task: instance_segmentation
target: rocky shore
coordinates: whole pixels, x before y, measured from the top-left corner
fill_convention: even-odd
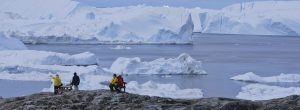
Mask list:
[[[300,96],[295,95],[277,99],[262,101],[252,101],[236,99],[222,98],[206,98],[190,100],[176,99],[146,96],[127,93],[112,93],[106,90],[96,90],[92,91],[67,92],[60,95],[55,95],[52,93],[47,92],[39,93],[27,96],[10,98],[0,98],[0,110],[13,110],[11,109],[31,110],[48,109],[53,110],[62,109],[69,110],[67,109],[94,110],[115,110],[113,109],[122,110],[300,110]]]

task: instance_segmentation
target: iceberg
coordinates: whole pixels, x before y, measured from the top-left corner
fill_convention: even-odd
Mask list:
[[[101,72],[106,72],[97,66],[97,57],[93,54],[88,52],[72,55],[61,53],[41,51],[29,50],[0,50],[0,73],[1,75],[0,79],[11,80],[22,80],[26,81],[30,80],[35,81],[47,81],[46,79],[50,80],[50,75],[59,74],[63,76],[65,75],[72,78],[72,72],[77,72],[80,74],[94,73]]]
[[[186,53],[182,53],[176,58],[164,59],[166,58],[160,58],[152,61],[146,62],[142,62],[140,58],[137,57],[133,58],[128,58],[120,57],[115,60],[111,66],[110,69],[111,72],[121,74],[205,74],[207,73],[203,70],[201,61],[197,61],[187,54]]]
[[[7,37],[8,36],[4,34],[6,33],[0,32],[0,51],[3,50],[22,50],[27,49],[26,47],[22,42],[15,38]]]
[[[242,87],[241,93],[240,91],[236,97],[237,98],[251,100],[267,100],[276,98],[280,98],[285,97],[291,95],[300,95],[300,88],[298,87],[287,87],[270,86],[262,84],[252,84]]]
[[[128,46],[118,45],[110,49],[121,50],[128,50],[132,48]]]
[[[199,16],[205,19],[200,19],[202,23],[201,27],[203,33],[211,33],[232,34],[243,34],[266,35],[276,35],[295,36],[299,36],[300,30],[300,17],[298,14],[294,14],[300,9],[300,1],[254,1],[251,2],[235,4],[226,7],[219,11],[205,13],[201,13]]]
[[[194,26],[190,9],[167,7],[155,7],[139,5],[139,6],[118,7],[108,8],[98,8],[84,5],[76,1],[70,0],[30,0],[25,2],[22,0],[3,0],[0,6],[0,31],[6,32],[11,36],[19,39],[26,43],[70,43],[74,44],[83,43],[89,43],[122,44],[127,43],[125,44],[156,43],[179,43],[188,44],[192,42],[192,35]]]
[[[146,82],[142,84],[139,84],[135,81],[130,81],[126,86],[126,90],[131,93],[134,93],[142,95],[156,96],[173,98],[180,99],[196,99],[204,97],[201,89],[181,89],[175,84],[162,84],[151,81]]]
[[[4,51],[0,51],[0,64],[16,64],[21,65],[19,64],[26,65],[92,65],[97,64],[97,56],[89,52],[80,53],[80,54],[71,55],[62,53],[50,52],[43,51],[29,50],[2,50]]]
[[[252,72],[247,72],[247,73],[240,75],[235,76],[230,78],[230,79],[239,81],[252,82],[266,83],[281,82],[300,82],[300,74],[287,74],[281,73],[280,75],[276,76],[262,77]]]
[[[57,43],[80,44],[96,44],[100,43],[105,44],[140,44],[144,43],[151,44],[191,44],[193,32],[231,34],[281,35],[288,36],[299,36],[300,30],[300,16],[292,13],[298,13],[300,1],[259,1],[235,4],[219,10],[204,9],[198,8],[166,7],[156,7],[140,5],[136,6],[100,8],[85,5],[73,0],[27,0],[26,2],[22,0],[2,0],[0,6],[0,32],[4,32],[11,37],[17,38],[26,43]]]

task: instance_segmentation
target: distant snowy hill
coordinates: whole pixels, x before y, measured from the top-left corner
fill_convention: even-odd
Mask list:
[[[21,39],[24,43],[192,43],[192,32],[217,33],[240,34],[282,35],[289,35],[294,36],[300,34],[300,16],[296,14],[300,7],[300,1],[276,1],[252,2],[241,4],[236,4],[225,8],[221,10],[212,10],[197,8],[190,9],[184,8],[166,7],[137,6],[106,8],[98,8],[87,6],[75,1],[67,0],[2,0],[0,6],[0,31],[7,33],[7,35]]]

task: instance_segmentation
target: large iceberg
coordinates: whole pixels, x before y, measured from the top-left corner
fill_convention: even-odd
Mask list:
[[[252,84],[242,87],[241,93],[240,91],[236,97],[241,99],[254,100],[267,100],[276,98],[280,98],[285,97],[291,95],[300,95],[300,88],[298,87],[285,87],[271,86],[260,84]]]
[[[115,60],[111,66],[110,69],[113,73],[126,74],[203,74],[207,73],[203,70],[201,61],[198,61],[194,59],[186,53],[183,53],[176,58],[164,59],[166,58],[160,58],[152,61],[146,62],[142,62],[140,58],[137,57],[133,58],[128,58],[120,57]]]
[[[247,73],[240,75],[235,76],[230,78],[230,79],[235,80],[249,82],[258,82],[262,83],[283,82],[300,82],[300,74],[287,74],[281,73],[280,75],[276,76],[262,77],[252,72],[247,72]]]
[[[0,30],[9,33],[9,35],[20,39],[24,42],[29,43],[192,43],[192,36],[194,25],[192,19],[191,12],[189,9],[181,8],[163,7],[137,6],[106,8],[98,8],[84,5],[76,1],[68,0],[30,0],[26,1],[20,0],[2,0],[0,6],[0,23],[1,27]]]
[[[300,17],[297,13],[300,8],[300,1],[267,1],[251,2],[231,5],[220,10],[213,10],[197,8],[167,7],[169,6],[160,7],[144,6],[145,5],[123,7],[99,8],[84,5],[76,1],[68,0],[2,0],[0,6],[0,30],[6,33],[10,36],[21,39],[25,43],[99,43],[121,44],[124,43],[128,44],[137,43],[192,43],[192,36],[193,32],[213,33],[242,34],[282,35],[297,36],[300,32]]]
[[[254,1],[252,2],[236,4],[226,7],[219,11],[214,12],[200,13],[199,15],[201,23],[202,32],[207,33],[238,34],[273,35],[282,35],[295,36],[299,36],[300,32],[300,18],[299,14],[296,14],[300,8],[300,1]]]

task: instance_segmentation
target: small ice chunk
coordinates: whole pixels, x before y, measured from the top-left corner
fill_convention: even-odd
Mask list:
[[[247,73],[240,75],[235,76],[230,78],[230,79],[235,80],[249,82],[260,82],[264,83],[275,82],[300,82],[300,74],[287,74],[281,73],[280,75],[276,76],[262,77],[252,72],[247,72]]]
[[[181,89],[175,84],[162,84],[151,81],[146,82],[142,84],[138,84],[138,82],[134,81],[132,81],[128,83],[126,87],[127,91],[131,93],[134,93],[142,95],[156,96],[173,98],[180,99],[194,99],[201,98],[203,97],[203,93],[201,89]]]
[[[286,87],[271,86],[260,84],[252,84],[242,87],[241,93],[240,91],[236,97],[237,98],[251,100],[267,100],[277,98],[285,97],[291,95],[300,95],[300,88],[298,87],[290,87],[284,88]]]
[[[121,50],[127,50],[132,48],[128,46],[118,45],[117,46],[110,49]]]

